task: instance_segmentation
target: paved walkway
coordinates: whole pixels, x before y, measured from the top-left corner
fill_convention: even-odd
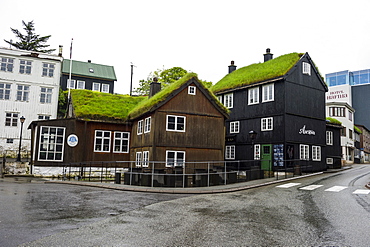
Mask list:
[[[79,181],[59,181],[57,180],[47,181],[47,183],[58,183],[74,185],[86,186],[127,191],[139,192],[158,193],[186,194],[203,194],[222,193],[231,192],[249,189],[279,183],[293,180],[301,178],[323,174],[324,172],[318,172],[311,174],[287,178],[283,178],[283,176],[277,180],[277,177],[262,179],[254,180],[246,182],[215,186],[203,187],[170,188],[168,187],[152,187],[138,186],[119,184],[115,184],[114,182],[108,183],[95,182]],[[348,169],[348,168],[326,171],[325,172],[337,172],[342,171]]]

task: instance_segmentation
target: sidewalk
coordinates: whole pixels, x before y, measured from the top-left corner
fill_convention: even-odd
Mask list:
[[[46,181],[46,183],[57,183],[74,185],[94,187],[110,189],[136,192],[159,193],[182,194],[204,194],[221,193],[232,192],[254,188],[260,187],[268,185],[280,183],[297,179],[323,174],[325,172],[319,172],[306,175],[298,176],[282,179],[277,180],[276,177],[254,180],[249,181],[245,182],[223,185],[206,187],[185,187],[187,188],[153,187],[137,186],[120,184],[108,183],[95,182],[75,181],[58,181],[56,180]],[[337,170],[326,171],[328,172],[339,172],[347,169],[339,169]]]

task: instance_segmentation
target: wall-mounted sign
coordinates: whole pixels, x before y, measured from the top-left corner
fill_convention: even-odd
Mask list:
[[[78,137],[74,134],[72,134],[68,136],[67,140],[67,144],[71,147],[75,147],[78,143]]]
[[[308,135],[315,135],[315,131],[313,130],[306,130],[306,126],[304,124],[303,128],[300,129],[299,134]]]

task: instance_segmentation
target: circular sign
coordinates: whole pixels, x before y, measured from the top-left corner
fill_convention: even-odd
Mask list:
[[[71,147],[75,147],[78,143],[78,137],[74,134],[72,134],[68,136],[67,140],[67,144]]]

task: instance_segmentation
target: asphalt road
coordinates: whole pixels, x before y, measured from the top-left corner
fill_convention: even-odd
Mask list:
[[[105,219],[74,229],[63,231],[23,245],[26,246],[360,246],[370,246],[370,195],[364,185],[370,181],[370,165],[357,165],[351,169],[343,172],[331,174],[325,174],[238,192],[219,194],[198,195],[155,203],[124,212],[119,215],[109,217],[105,215]]]

